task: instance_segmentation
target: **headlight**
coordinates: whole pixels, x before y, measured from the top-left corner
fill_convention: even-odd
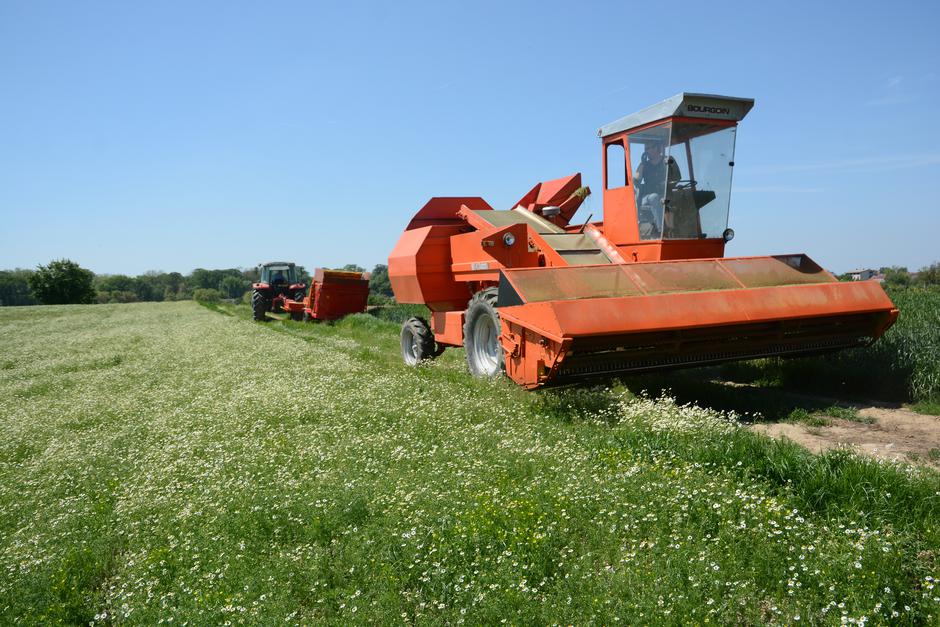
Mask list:
[[[512,233],[508,232],[504,234],[503,239],[504,244],[508,247],[514,246],[516,239]]]
[[[730,242],[734,238],[735,234],[734,230],[730,228],[726,228],[723,234],[723,238],[725,243]]]

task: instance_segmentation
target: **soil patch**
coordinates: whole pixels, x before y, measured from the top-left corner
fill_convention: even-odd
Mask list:
[[[906,409],[869,406],[858,408],[859,415],[874,420],[871,424],[830,417],[828,426],[809,426],[792,423],[763,423],[750,425],[752,430],[777,438],[787,438],[817,453],[833,448],[848,446],[860,453],[887,460],[912,462],[929,466],[940,470],[940,417],[921,414]]]

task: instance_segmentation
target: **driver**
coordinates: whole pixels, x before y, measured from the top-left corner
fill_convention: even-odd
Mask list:
[[[644,141],[644,152],[641,158],[641,162],[634,175],[634,184],[637,191],[638,205],[641,216],[645,213],[647,219],[640,218],[640,222],[646,222],[653,221],[645,234],[641,232],[641,236],[646,235],[645,240],[658,236],[663,223],[663,200],[666,189],[666,183],[673,185],[682,178],[678,165],[672,157],[664,158],[663,141],[656,139]]]

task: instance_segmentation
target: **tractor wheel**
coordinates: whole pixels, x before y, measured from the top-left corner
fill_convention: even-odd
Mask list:
[[[252,295],[252,305],[253,319],[256,321],[264,321],[266,318],[267,302],[263,295],[259,292],[255,291]]]
[[[491,287],[480,291],[472,297],[466,311],[463,333],[467,362],[471,374],[478,377],[494,377],[504,370],[504,354],[499,339],[501,326],[495,305],[497,296],[497,288]]]
[[[421,362],[435,358],[438,354],[435,349],[435,341],[431,330],[428,324],[422,317],[412,317],[404,322],[400,335],[402,356],[405,363],[414,366]]]

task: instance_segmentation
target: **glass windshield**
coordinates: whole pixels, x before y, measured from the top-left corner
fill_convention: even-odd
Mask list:
[[[735,128],[693,123],[675,123],[672,133],[669,157],[682,173],[675,183],[671,183],[667,190],[664,232],[665,239],[720,238],[727,226],[729,209],[735,136]]]
[[[262,281],[272,284],[278,284],[283,283],[288,284],[295,283],[294,272],[294,267],[286,265],[276,265],[263,267],[262,276]]]
[[[672,123],[661,125],[629,134],[631,163],[633,174],[639,232],[641,240],[657,240],[662,238],[667,184],[667,180],[678,181],[678,174],[668,162],[667,147],[669,146]]]
[[[640,236],[642,240],[720,238],[727,226],[736,128],[703,123],[669,122],[630,135],[630,147]]]

